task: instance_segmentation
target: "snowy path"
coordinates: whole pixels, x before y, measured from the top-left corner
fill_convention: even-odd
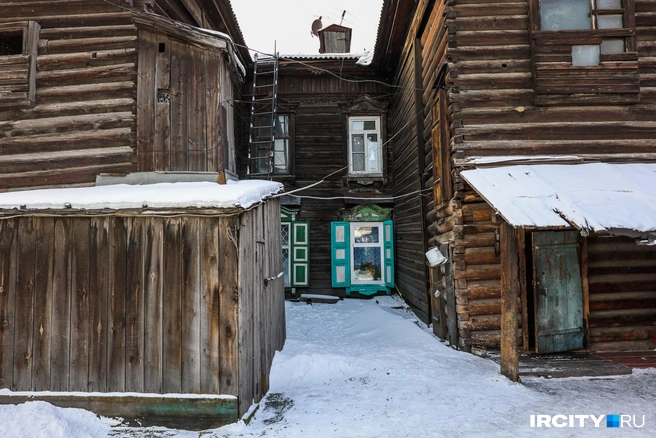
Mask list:
[[[503,437],[656,436],[656,370],[638,372],[634,375],[611,379],[525,379],[525,385],[513,384],[498,374],[498,366],[491,361],[453,350],[438,341],[428,329],[419,327],[407,311],[392,309],[400,303],[392,298],[384,297],[368,301],[348,300],[332,305],[287,303],[288,338],[285,348],[275,357],[269,394],[249,425],[240,423],[201,433],[202,437],[438,437]],[[109,420],[100,421],[84,411],[54,408],[46,404],[32,403],[18,407],[0,407],[0,437],[36,437],[101,436],[107,432],[114,436],[167,436],[197,437],[197,433],[157,429],[126,430],[122,428],[110,428]],[[629,414],[638,416],[638,425],[645,414],[646,423],[642,429],[607,429],[604,421],[598,429],[589,419],[585,428],[537,429],[529,427],[530,414],[598,415],[613,414]],[[80,432],[72,435],[62,432],[68,426]]]

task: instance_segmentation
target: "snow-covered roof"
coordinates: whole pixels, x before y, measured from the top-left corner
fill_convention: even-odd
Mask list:
[[[261,202],[274,194],[282,192],[283,187],[280,183],[256,180],[230,181],[225,185],[208,182],[194,182],[164,183],[144,185],[131,185],[123,184],[78,188],[49,189],[0,193],[0,209],[9,210],[17,209],[21,211],[77,209],[82,210],[123,210],[200,208],[205,209],[247,209]]]
[[[590,231],[635,236],[656,232],[656,164],[620,164],[593,163],[568,165],[560,164],[522,165],[479,169],[462,171],[461,175],[509,224],[519,227],[552,228],[573,227],[584,232]]]

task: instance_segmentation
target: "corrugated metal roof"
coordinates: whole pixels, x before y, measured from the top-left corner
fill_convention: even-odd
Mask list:
[[[303,60],[357,60],[366,55],[365,53],[356,54],[352,53],[327,53],[323,54],[281,54],[278,56],[282,59]],[[265,59],[264,57],[260,57],[260,59]]]
[[[554,164],[505,166],[462,171],[461,176],[510,224],[517,227],[551,228],[574,227],[584,232],[591,231],[634,236],[656,232],[656,164],[620,164],[592,163],[588,164],[558,165]]]

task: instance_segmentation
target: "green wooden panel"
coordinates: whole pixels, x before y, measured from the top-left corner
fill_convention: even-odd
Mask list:
[[[350,286],[350,222],[331,222],[331,240],[332,282],[332,287],[339,288]]]
[[[309,222],[291,222],[292,232],[290,250],[291,274],[291,287],[307,287],[310,285],[309,280],[309,270],[310,266],[309,253]]]
[[[395,283],[394,276],[394,244],[393,223],[390,219],[383,222],[384,251],[385,277],[385,283],[386,287],[393,288]]]
[[[583,348],[584,335],[583,320],[583,300],[581,279],[578,255],[579,239],[577,231],[545,231],[533,233],[533,252],[536,323],[537,353],[559,352]]]

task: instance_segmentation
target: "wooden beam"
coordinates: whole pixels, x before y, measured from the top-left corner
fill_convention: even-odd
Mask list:
[[[591,340],[589,323],[590,317],[590,305],[589,282],[588,270],[589,268],[588,238],[583,236],[581,244],[581,269],[583,301],[583,317],[584,321],[585,343],[584,345],[589,349],[591,345]]]
[[[519,379],[518,324],[518,303],[520,294],[519,271],[519,247],[515,229],[507,223],[503,223],[500,230],[501,254],[501,330],[501,373],[516,383]]]

